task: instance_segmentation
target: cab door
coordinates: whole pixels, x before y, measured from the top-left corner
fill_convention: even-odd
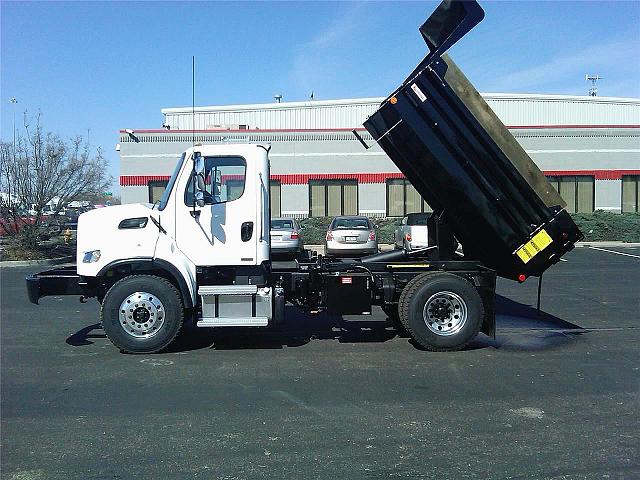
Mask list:
[[[194,183],[192,169],[184,168],[180,183],[182,190],[176,192],[175,238],[178,248],[197,266],[240,265],[255,265],[259,262],[256,254],[259,233],[258,229],[260,220],[257,208],[260,182],[251,158],[241,154],[217,154],[216,150],[207,153],[204,146],[202,156],[204,160],[204,206],[194,208]]]

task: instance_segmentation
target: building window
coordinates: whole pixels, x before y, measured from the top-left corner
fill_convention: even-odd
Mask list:
[[[562,198],[567,203],[566,210],[570,213],[590,213],[594,211],[595,190],[594,187],[594,177],[582,175],[580,176],[551,176],[547,177],[552,186],[556,189]]]
[[[316,217],[344,215],[357,215],[358,211],[358,185],[357,180],[310,180],[309,185],[310,204],[309,217]]]
[[[166,187],[168,185],[168,181],[163,181],[155,180],[148,182],[148,193],[149,203],[154,204],[157,202],[159,202],[162,197]]]
[[[640,212],[639,204],[640,204],[640,175],[622,175],[622,207],[621,211],[624,213]]]
[[[281,182],[278,180],[270,180],[270,208],[271,218],[276,218],[281,216]]]
[[[388,217],[403,217],[410,213],[414,213],[431,212],[432,210],[425,200],[424,201],[415,188],[407,179],[388,179],[386,183],[386,201],[387,211],[386,213]]]

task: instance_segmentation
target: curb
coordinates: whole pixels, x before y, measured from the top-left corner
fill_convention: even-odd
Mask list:
[[[21,267],[34,266],[38,266],[57,265],[72,262],[75,260],[75,256],[69,256],[65,257],[61,257],[52,259],[35,260],[19,261],[0,261],[0,268]]]
[[[590,246],[603,247],[640,247],[640,243],[627,242],[615,241],[583,241],[577,243],[575,247],[586,247]]]

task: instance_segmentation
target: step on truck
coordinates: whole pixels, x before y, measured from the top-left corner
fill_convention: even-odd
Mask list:
[[[112,343],[124,352],[145,353],[161,351],[171,344],[186,322],[201,328],[238,327],[266,327],[283,322],[286,302],[309,312],[325,312],[336,315],[369,315],[376,304],[400,323],[419,345],[433,351],[460,350],[479,333],[495,336],[494,304],[496,275],[522,282],[531,276],[538,277],[583,237],[564,207],[562,199],[445,51],[484,18],[484,12],[475,1],[455,2],[445,0],[419,29],[430,51],[409,76],[364,123],[365,131],[353,132],[365,147],[376,141],[434,210],[429,220],[429,246],[416,251],[395,250],[356,259],[334,259],[308,252],[294,261],[276,262],[270,258],[269,146],[253,144],[198,145],[185,151],[178,161],[161,200],[155,205],[121,205],[83,213],[78,220],[77,265],[34,274],[26,279],[29,298],[34,303],[49,295],[79,295],[82,301],[93,296],[101,303],[101,324]]]

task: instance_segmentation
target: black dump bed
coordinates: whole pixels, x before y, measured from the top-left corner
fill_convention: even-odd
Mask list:
[[[565,203],[527,154],[451,59],[442,53],[484,18],[484,12],[476,2],[451,2],[445,0],[420,29],[431,51],[400,87],[382,103],[380,107],[363,125],[436,212],[441,213],[462,245],[465,256],[479,260],[505,277],[522,280],[522,276],[539,276],[575,245],[583,236],[565,209]]]

